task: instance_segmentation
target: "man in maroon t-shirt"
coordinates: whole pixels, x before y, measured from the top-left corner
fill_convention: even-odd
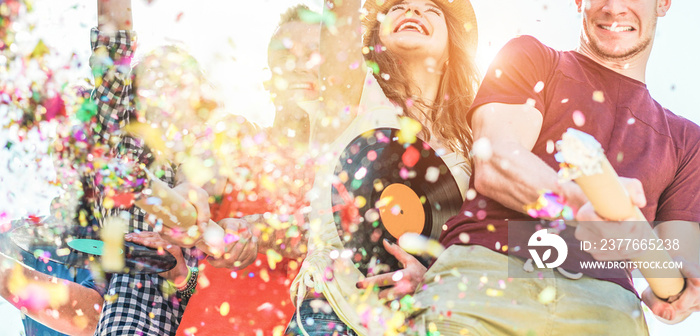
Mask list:
[[[532,37],[524,36],[508,42],[491,65],[467,117],[472,127],[475,141],[473,178],[470,186],[476,195],[465,201],[460,213],[447,222],[440,241],[447,249],[425,275],[426,283],[416,295],[417,306],[427,308],[419,320],[427,322],[427,329],[445,334],[572,334],[648,334],[639,302],[626,269],[584,269],[582,261],[630,259],[642,251],[598,251],[593,255],[581,250],[579,240],[593,242],[614,238],[643,238],[638,222],[611,222],[597,216],[579,186],[575,182],[560,183],[556,172],[559,166],[554,157],[554,144],[569,127],[592,135],[601,143],[610,162],[623,180],[634,204],[640,207],[648,222],[660,222],[655,229],[660,238],[676,241],[678,248],[668,252],[673,256],[685,258],[681,271],[688,279],[682,297],[671,304],[658,300],[648,288],[642,298],[658,316],[670,319],[700,310],[700,268],[698,264],[700,228],[700,149],[700,127],[662,108],[650,95],[644,83],[646,65],[650,54],[657,21],[670,8],[671,0],[575,0],[584,17],[579,49],[561,53],[545,46]],[[565,198],[577,213],[578,227],[558,227],[558,233],[568,246],[568,258],[556,269],[538,269],[534,272],[527,241],[538,230],[552,226],[551,218],[534,220],[526,214],[526,206],[535,203],[543,190],[549,190]]]

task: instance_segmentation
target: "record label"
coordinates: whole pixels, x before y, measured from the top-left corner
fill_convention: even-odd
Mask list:
[[[382,222],[387,231],[396,239],[400,238],[405,232],[422,233],[425,225],[425,212],[418,196],[410,187],[400,183],[395,183],[386,187],[382,192],[379,200],[377,204]]]
[[[414,143],[404,144],[399,141],[399,130],[392,128],[379,128],[367,132],[351,141],[341,154],[335,170],[337,181],[331,189],[331,193],[335,224],[344,247],[353,252],[352,259],[358,269],[365,275],[377,274],[400,269],[398,260],[384,249],[382,239],[395,243],[405,232],[413,232],[435,239],[439,238],[443,225],[449,218],[458,213],[463,201],[457,183],[444,162],[428,144],[418,139]],[[429,264],[429,259],[417,257],[425,265]]]

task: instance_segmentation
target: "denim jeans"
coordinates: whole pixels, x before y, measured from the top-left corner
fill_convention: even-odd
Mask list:
[[[300,319],[304,329],[309,336],[358,336],[344,324],[332,309],[325,299],[307,299],[303,301],[301,306],[298,311],[300,315]],[[292,318],[290,323],[285,333],[286,336],[292,336],[303,335],[300,327],[297,323],[297,313],[295,313]]]

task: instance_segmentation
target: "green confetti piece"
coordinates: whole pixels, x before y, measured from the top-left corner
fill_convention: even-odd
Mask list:
[[[97,113],[97,105],[94,101],[90,100],[84,100],[76,114],[77,119],[82,122],[89,122]]]
[[[376,62],[372,61],[367,61],[366,63],[368,67],[372,69],[374,74],[379,74],[380,71],[379,66]]]

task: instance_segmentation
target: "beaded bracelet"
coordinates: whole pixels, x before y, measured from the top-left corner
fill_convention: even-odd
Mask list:
[[[187,281],[184,287],[177,287],[177,292],[181,299],[185,299],[190,297],[194,294],[197,283],[198,275],[198,268],[194,267],[188,267],[189,271],[189,276]]]

